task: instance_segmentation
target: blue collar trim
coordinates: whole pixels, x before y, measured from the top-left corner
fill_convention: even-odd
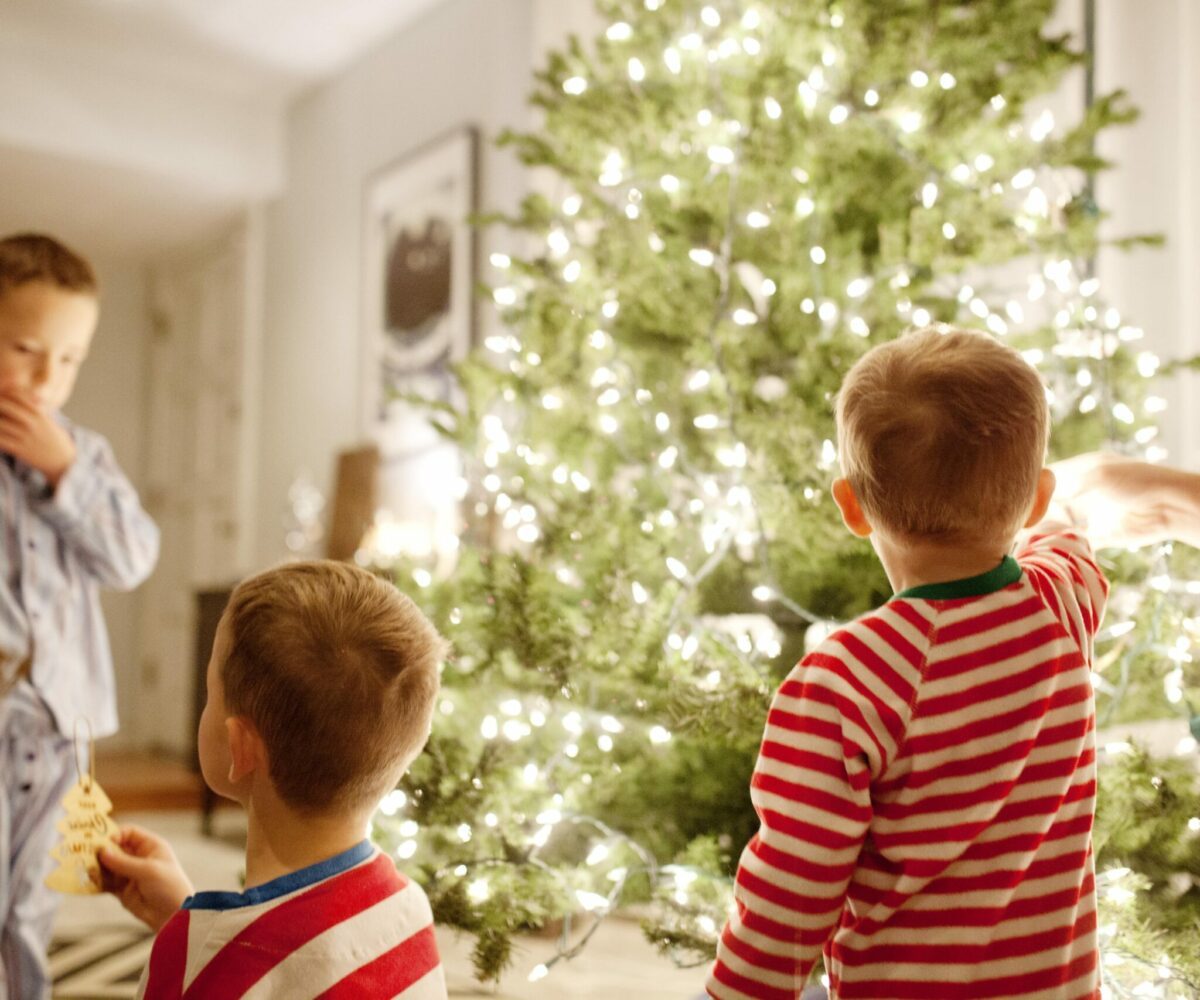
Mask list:
[[[374,846],[369,840],[365,840],[336,856],[238,893],[226,891],[203,891],[188,897],[181,907],[186,910],[231,910],[261,904],[310,886],[346,871],[365,861],[374,852]]]

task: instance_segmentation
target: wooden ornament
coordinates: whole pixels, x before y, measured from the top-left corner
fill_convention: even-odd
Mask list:
[[[119,828],[111,818],[112,803],[96,781],[92,770],[86,773],[80,765],[78,723],[75,738],[78,779],[61,802],[67,814],[57,824],[57,828],[64,838],[51,850],[50,855],[59,865],[44,880],[48,887],[64,893],[77,894],[99,894],[102,890],[98,850],[104,846],[111,846]],[[88,754],[90,759],[94,762],[94,754]],[[89,724],[89,749],[91,741]]]

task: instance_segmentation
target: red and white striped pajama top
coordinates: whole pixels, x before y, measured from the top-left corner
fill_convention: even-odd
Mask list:
[[[420,887],[398,872],[393,861],[366,840],[341,855],[242,892],[202,892],[190,897],[157,935],[137,996],[146,1000],[347,1000],[386,998],[393,1000],[446,1000],[447,990],[435,938],[429,902]]]
[[[719,1000],[795,1000],[823,949],[832,996],[840,1000],[972,1000],[1019,997],[1035,1000],[1090,1000],[1099,996],[1095,887],[1091,840],[1096,784],[1094,704],[1090,677],[1093,642],[1108,589],[1085,538],[1068,529],[1044,525],[1011,557],[982,577],[909,589],[834,633],[798,665],[779,688],[770,710],[750,793],[762,825],[741,856],[736,882],[737,910],[724,930],[707,990]]]

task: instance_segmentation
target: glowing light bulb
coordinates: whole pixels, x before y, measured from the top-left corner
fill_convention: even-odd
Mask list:
[[[1036,142],[1040,142],[1047,138],[1053,130],[1055,126],[1055,119],[1053,114],[1049,109],[1045,109],[1041,113],[1030,127],[1030,136]]]

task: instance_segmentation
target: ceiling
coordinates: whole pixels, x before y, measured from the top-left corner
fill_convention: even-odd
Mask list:
[[[102,255],[143,256],[203,238],[230,217],[241,202],[264,196],[265,177],[283,178],[286,109],[302,92],[333,76],[388,37],[446,0],[0,0],[0,89],[11,98],[0,103],[0,233],[28,227],[57,231]],[[220,192],[195,182],[195,172],[209,150],[211,162],[227,164],[227,186]]]
[[[0,147],[0,234],[27,231],[49,232],[101,259],[143,261],[165,251],[207,240],[233,219],[237,207],[227,198],[208,196],[176,180],[27,149]]]
[[[131,68],[156,72],[165,78],[186,79],[220,89],[263,89],[286,97],[317,80],[329,76],[391,34],[444,0],[0,0],[0,26],[6,36],[33,43],[41,41],[63,54],[92,51],[120,61]]]

